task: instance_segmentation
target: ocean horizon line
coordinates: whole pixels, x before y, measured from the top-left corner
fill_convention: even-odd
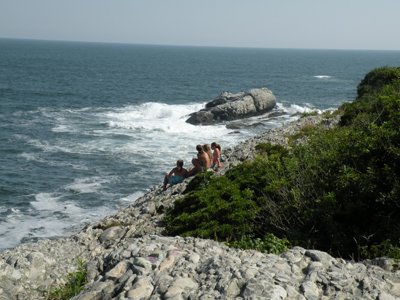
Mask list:
[[[92,41],[80,40],[54,39],[23,37],[0,37],[0,40],[28,41],[37,42],[47,42],[62,43],[81,44],[104,45],[138,46],[151,47],[189,48],[229,49],[233,49],[258,50],[270,50],[293,51],[323,51],[354,52],[362,51],[363,52],[400,52],[400,49],[374,49],[352,48],[317,48],[309,47],[311,48],[295,47],[274,47],[252,46],[243,46],[221,45],[206,45],[186,44],[154,43],[129,42],[107,41]]]

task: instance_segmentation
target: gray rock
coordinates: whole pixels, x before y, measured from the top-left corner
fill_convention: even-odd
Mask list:
[[[197,125],[198,124],[212,124],[225,121],[230,121],[247,117],[263,114],[273,109],[276,104],[276,98],[270,90],[266,88],[261,88],[259,89],[252,89],[246,92],[235,94],[225,92],[220,95],[217,98],[206,104],[205,108],[190,115],[186,122]]]
[[[331,256],[325,252],[320,251],[316,250],[307,250],[305,253],[306,256],[310,257],[312,261],[315,261],[320,262],[323,264],[327,266],[331,265],[334,260],[332,256]]]
[[[153,291],[154,287],[152,283],[151,278],[147,277],[140,277],[134,284],[130,290],[126,293],[126,297],[129,299],[148,299],[151,295]]]
[[[127,271],[130,266],[129,262],[127,261],[120,261],[117,265],[105,274],[105,277],[108,279],[115,280],[123,276]]]
[[[320,294],[320,290],[316,284],[317,283],[315,283],[311,281],[306,281],[301,284],[300,289],[302,292],[305,298],[311,300],[315,299],[319,299]]]
[[[99,238],[100,242],[105,243],[112,243],[121,238],[125,233],[125,229],[119,226],[114,226],[107,229],[101,234]]]
[[[167,299],[180,299],[182,296],[182,299],[186,299],[187,297],[190,293],[198,288],[198,285],[193,279],[189,278],[185,278],[179,277],[175,279],[174,280],[172,284],[168,289],[164,296]]]

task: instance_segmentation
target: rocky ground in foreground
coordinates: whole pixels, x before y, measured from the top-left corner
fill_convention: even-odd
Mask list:
[[[382,258],[358,263],[332,257],[324,252],[296,247],[279,256],[255,251],[233,249],[215,241],[192,238],[171,237],[163,236],[162,218],[166,209],[171,206],[187,185],[187,181],[163,192],[161,186],[154,188],[127,208],[86,227],[78,233],[65,238],[47,239],[31,244],[25,244],[0,253],[0,299],[45,299],[45,291],[64,283],[68,273],[76,270],[78,258],[87,262],[88,282],[83,292],[73,299],[349,299],[400,299],[400,274],[393,260]],[[335,125],[336,119],[324,119],[320,116],[303,118],[280,128],[272,130],[224,151],[226,169],[254,156],[254,146],[261,142],[287,144],[287,137],[305,127],[320,123],[327,127]]]

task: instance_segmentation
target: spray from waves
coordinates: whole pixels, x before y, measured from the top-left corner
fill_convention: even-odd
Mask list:
[[[312,104],[306,103],[302,105],[303,106],[295,104],[285,105],[281,103],[277,103],[277,109],[282,110],[283,113],[289,117],[294,116],[301,114],[308,113],[313,113],[313,112],[317,113],[321,113],[324,111],[316,108],[311,105]]]
[[[127,106],[104,114],[107,120],[107,124],[112,128],[117,128],[139,130],[151,131],[155,130],[167,132],[173,132],[177,133],[184,132],[190,132],[193,126],[185,123],[185,120],[189,114],[204,107],[204,104],[172,105],[150,102],[135,106]]]
[[[116,134],[131,137],[134,143],[130,142],[118,145],[115,150],[121,153],[135,153],[150,157],[149,163],[164,166],[169,166],[179,157],[188,160],[195,154],[195,145],[201,143],[210,143],[215,140],[225,144],[231,145],[237,142],[238,136],[232,135],[232,130],[227,129],[224,125],[202,126],[196,126],[185,122],[189,114],[204,107],[204,104],[173,105],[151,102],[138,105],[119,108],[97,114],[107,125],[108,128],[98,132],[105,136],[116,135]]]

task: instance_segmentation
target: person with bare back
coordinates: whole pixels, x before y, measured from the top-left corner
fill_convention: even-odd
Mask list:
[[[211,161],[212,161],[212,153],[211,148],[209,144],[204,144],[203,147],[204,153],[205,151],[208,155]]]
[[[221,146],[215,142],[214,141],[211,145],[211,149],[213,150],[212,159],[212,163],[211,167],[214,171],[218,171],[222,166],[220,159],[221,153]]]
[[[196,173],[202,172],[208,170],[211,166],[211,160],[209,156],[204,150],[202,145],[198,145],[197,144],[196,149],[198,151],[197,156],[197,158],[193,158],[192,161],[193,167],[190,171],[189,169],[189,175],[187,176],[192,176],[198,174]]]

